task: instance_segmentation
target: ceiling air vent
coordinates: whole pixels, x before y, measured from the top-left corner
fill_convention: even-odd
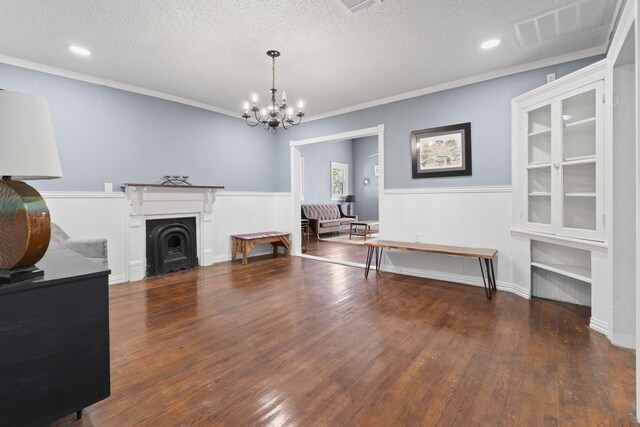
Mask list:
[[[615,2],[610,0],[577,0],[530,18],[513,24],[515,35],[521,46],[529,46],[562,36],[598,27],[608,22],[605,18],[611,13]]]
[[[350,13],[355,14],[369,8],[374,5],[382,3],[383,0],[334,0],[343,7],[343,9]]]

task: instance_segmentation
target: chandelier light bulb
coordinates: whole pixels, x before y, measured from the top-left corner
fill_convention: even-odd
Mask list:
[[[245,113],[246,112],[248,112],[249,108],[250,108],[249,103],[245,101],[243,106],[244,106]]]
[[[303,101],[301,99],[298,103],[298,107],[300,111],[303,109],[304,105]]]
[[[282,93],[282,101],[285,102],[286,100],[286,93],[284,90]]]
[[[256,93],[253,93],[252,96],[252,101],[254,105],[257,103],[258,99],[258,97]]]

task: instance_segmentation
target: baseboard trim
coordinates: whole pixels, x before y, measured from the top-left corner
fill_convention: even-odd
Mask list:
[[[625,348],[630,349],[636,349],[636,339],[635,335],[623,334],[616,334],[614,331],[611,342],[616,346]]]
[[[484,287],[482,279],[468,276],[442,272],[438,271],[406,268],[389,265],[383,265],[381,269],[383,271],[403,275],[451,282],[478,287]],[[530,299],[530,292],[527,290],[516,285],[498,280],[497,285],[498,290],[509,292],[525,299]]]
[[[590,328],[605,335],[606,336],[608,336],[608,332],[609,328],[607,323],[597,319],[591,316],[590,321]]]
[[[519,286],[515,284],[510,284],[502,282],[498,282],[497,285],[498,290],[506,291],[514,294],[525,299],[531,299],[531,292],[527,289]]]
[[[126,275],[110,275],[109,278],[109,285],[118,284],[127,282],[127,278]]]

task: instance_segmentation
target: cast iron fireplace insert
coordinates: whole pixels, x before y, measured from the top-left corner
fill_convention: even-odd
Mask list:
[[[151,277],[193,268],[198,266],[196,231],[196,224],[195,217],[187,217],[183,218],[176,218],[152,220],[146,220],[147,266],[147,277]]]

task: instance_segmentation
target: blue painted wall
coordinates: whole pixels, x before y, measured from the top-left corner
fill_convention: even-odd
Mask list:
[[[511,75],[457,88],[354,112],[305,123],[289,131],[277,133],[278,145],[276,156],[277,191],[290,191],[290,162],[289,141],[304,139],[370,127],[385,124],[385,188],[452,187],[510,185],[511,178],[511,99],[546,83],[546,74],[555,73],[558,78],[584,67],[603,57],[593,57]],[[473,168],[473,176],[444,178],[412,179],[411,168],[410,131],[471,121]]]
[[[155,183],[160,181],[163,175],[172,174],[189,175],[193,184],[223,185],[229,190],[275,191],[274,164],[275,138],[263,129],[248,127],[242,120],[177,103],[4,64],[0,64],[0,88],[37,94],[47,99],[50,107],[64,178],[56,180],[31,182],[37,189],[60,191],[103,191],[105,182],[112,182],[115,190],[120,183],[131,182]]]
[[[345,163],[349,165],[349,176],[348,191],[351,192],[353,188],[353,145],[352,140],[345,140],[341,141],[336,141],[320,143],[301,147],[301,154],[305,161],[305,185],[304,204],[325,203],[338,203],[331,200],[330,175],[330,163],[333,162]]]
[[[324,119],[305,123],[289,131],[280,131],[275,137],[261,129],[248,127],[242,120],[168,101],[0,63],[0,88],[37,94],[49,100],[64,177],[57,180],[32,182],[39,190],[80,191],[102,191],[105,182],[112,182],[115,188],[123,182],[159,182],[165,174],[189,175],[192,183],[222,185],[231,190],[264,191],[290,191],[290,162],[289,141],[325,135],[385,124],[386,188],[510,185],[510,102],[512,98],[545,83],[547,73],[554,72],[560,77],[596,61],[599,57],[561,64]],[[469,177],[412,180],[411,176],[410,131],[467,121],[472,122],[473,175]]]
[[[379,196],[378,192],[379,188],[379,179],[374,173],[374,168],[378,163],[378,156],[373,155],[378,153],[378,142],[377,137],[353,138],[353,187],[356,200],[354,207],[354,211],[360,220],[375,220],[379,219]],[[369,185],[362,184],[365,178],[369,179]]]

